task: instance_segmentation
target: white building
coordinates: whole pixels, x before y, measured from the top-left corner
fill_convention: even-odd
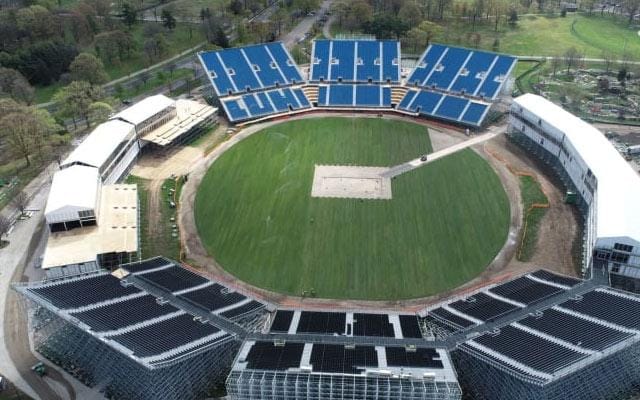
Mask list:
[[[146,98],[115,115],[113,119],[124,121],[135,126],[136,133],[141,142],[141,147],[151,143],[161,147],[185,141],[199,134],[214,121],[217,109],[206,104],[187,99],[174,100],[163,95],[154,95]]]
[[[584,245],[585,272],[593,266],[607,270],[613,285],[640,292],[640,178],[614,147],[599,130],[544,98],[533,94],[526,94],[515,99],[511,107],[509,135],[555,169],[567,186],[579,195],[578,204],[585,218]]]
[[[51,232],[67,231],[76,228],[96,225],[99,211],[100,190],[102,185],[97,168],[80,165],[74,165],[57,172],[53,178],[51,188],[45,210],[45,219]]]
[[[132,165],[138,155],[140,147],[137,139],[134,125],[118,120],[111,120],[97,126],[69,156],[61,165],[62,169],[75,165],[91,166],[98,169],[103,183],[108,184],[117,182],[123,177]]]

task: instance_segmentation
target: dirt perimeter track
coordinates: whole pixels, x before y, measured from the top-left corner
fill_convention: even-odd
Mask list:
[[[509,199],[511,210],[511,221],[506,243],[490,265],[476,278],[453,290],[424,298],[396,301],[340,300],[296,297],[268,291],[239,280],[225,270],[208,254],[201,241],[196,228],[194,206],[197,189],[210,166],[233,145],[267,127],[296,119],[329,116],[381,118],[377,115],[328,113],[324,114],[301,115],[295,118],[267,122],[246,127],[203,158],[193,169],[182,191],[178,219],[183,247],[185,263],[201,272],[238,290],[282,307],[363,309],[417,311],[452,296],[457,296],[476,289],[541,267],[571,275],[575,275],[571,254],[571,246],[577,233],[575,217],[571,208],[562,203],[562,190],[546,177],[538,168],[535,162],[500,135],[486,142],[471,147],[488,161],[500,178]],[[522,210],[518,177],[511,173],[508,167],[529,171],[536,174],[550,201],[551,207],[541,222],[538,244],[531,262],[523,263],[515,260],[522,223]],[[382,118],[404,120],[427,126],[435,152],[468,139],[461,131],[431,124],[422,119],[387,115]],[[483,135],[491,132],[504,131],[505,126],[490,127]]]

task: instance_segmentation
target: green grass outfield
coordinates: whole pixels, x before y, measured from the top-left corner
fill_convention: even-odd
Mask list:
[[[432,150],[426,127],[405,122],[368,118],[324,118],[299,120],[276,125],[246,139],[229,150],[215,162],[204,178],[196,198],[195,210],[197,228],[208,251],[229,271],[241,279],[266,289],[297,295],[313,289],[317,297],[363,299],[404,299],[430,295],[458,286],[479,274],[495,256],[505,242],[510,218],[508,199],[497,176],[488,164],[471,150],[466,150],[396,178],[392,184],[393,200],[321,199],[310,197],[315,164],[346,164],[370,166],[387,166],[406,161]]]

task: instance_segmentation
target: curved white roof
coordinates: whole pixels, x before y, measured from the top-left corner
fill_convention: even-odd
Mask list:
[[[526,94],[515,99],[515,102],[544,119],[546,123],[562,131],[594,174],[597,180],[597,190],[596,194],[597,208],[597,236],[601,238],[626,236],[640,242],[640,177],[624,159],[604,135],[597,129],[591,125],[544,98],[533,94]]]
[[[97,168],[77,165],[75,165],[58,171],[54,174],[48,199],[45,211],[45,215],[49,221],[49,215],[72,209],[77,211],[86,210],[95,210],[98,193],[100,177]]]
[[[114,152],[122,141],[135,129],[134,125],[118,120],[111,120],[97,126],[67,158],[61,165],[62,168],[77,163],[100,168]]]
[[[175,102],[174,100],[163,95],[156,95],[147,97],[113,116],[113,119],[120,119],[135,125],[138,125],[167,107],[172,106]]]

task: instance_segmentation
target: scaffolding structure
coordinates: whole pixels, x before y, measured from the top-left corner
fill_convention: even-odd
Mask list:
[[[117,349],[33,302],[31,302],[31,310],[34,348],[47,359],[59,366],[89,387],[99,389],[108,399],[174,400],[203,398],[212,390],[223,383],[240,343],[234,336],[205,348],[201,348],[162,363],[151,365],[145,364],[125,354],[126,349]]]
[[[530,400],[598,400],[627,398],[640,384],[640,344],[636,337],[612,351],[595,360],[589,359],[575,365],[552,379],[537,379],[519,372],[514,368],[507,368],[476,352],[471,351],[468,347],[460,348],[451,354],[459,374],[459,380],[464,391],[474,399],[481,400],[507,399]]]
[[[238,370],[232,370],[227,381],[227,387],[228,395],[234,400],[296,400],[300,399],[311,400],[336,399],[391,400],[460,400],[462,393],[457,382],[444,382],[431,380],[427,378],[413,378],[380,374],[361,375],[319,374],[306,372]]]

